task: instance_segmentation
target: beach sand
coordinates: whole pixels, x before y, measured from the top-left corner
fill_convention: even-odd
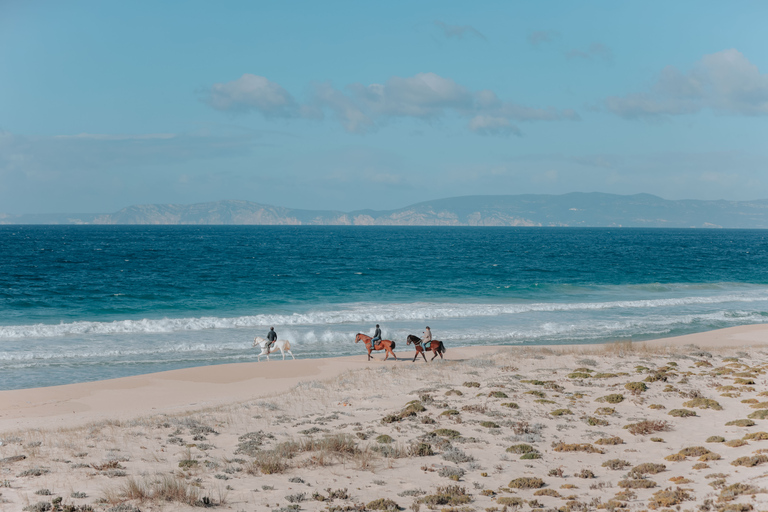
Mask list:
[[[304,359],[201,367],[113,380],[0,393],[0,511],[41,510],[182,511],[207,506],[221,510],[448,510],[452,511],[551,510],[768,510],[768,326],[756,325],[638,343],[544,347],[448,347],[445,360],[411,362],[413,350],[397,350],[399,361],[366,360],[366,355],[329,359]]]

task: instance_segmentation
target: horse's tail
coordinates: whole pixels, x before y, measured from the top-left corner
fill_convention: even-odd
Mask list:
[[[396,342],[394,341],[392,341],[391,346],[391,350],[394,350],[396,346]]]
[[[440,341],[440,351],[444,353],[447,351],[442,341]]]
[[[290,351],[291,349],[290,341],[286,340],[284,349]]]

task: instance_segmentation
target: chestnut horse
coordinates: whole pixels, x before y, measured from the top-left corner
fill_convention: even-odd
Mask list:
[[[427,362],[424,352],[427,351],[432,351],[434,354],[430,361],[434,360],[439,355],[442,360],[443,358],[443,353],[445,353],[446,349],[442,341],[436,340],[426,343],[422,346],[420,338],[414,335],[408,335],[407,340],[407,344],[409,345],[413,343],[416,349],[416,353],[413,360],[414,363],[420,353],[426,362]]]
[[[357,343],[361,340],[363,340],[368,352],[368,361],[372,358],[371,354],[372,350],[386,350],[385,361],[391,354],[396,361],[397,358],[393,351],[396,345],[395,341],[387,340],[380,340],[376,346],[373,346],[371,342],[371,337],[361,333],[358,333],[354,342]]]

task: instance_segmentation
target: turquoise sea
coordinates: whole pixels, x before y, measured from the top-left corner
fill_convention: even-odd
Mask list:
[[[104,379],[195,366],[256,360],[251,341],[274,325],[281,339],[289,339],[299,359],[363,354],[363,347],[353,344],[356,332],[371,333],[376,322],[406,357],[413,353],[404,343],[408,333],[420,334],[427,324],[449,348],[470,345],[521,345],[585,343],[656,338],[768,321],[768,231],[744,230],[505,228],[194,226],[0,226],[0,389],[16,389]]]

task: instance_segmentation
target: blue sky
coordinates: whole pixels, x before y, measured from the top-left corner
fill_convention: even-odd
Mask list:
[[[395,208],[423,200],[471,194],[565,193],[569,192],[650,193],[670,199],[768,199],[768,10],[766,2],[448,2],[0,2],[0,213],[111,212],[132,204],[181,203],[241,199],[296,208],[324,209]]]

